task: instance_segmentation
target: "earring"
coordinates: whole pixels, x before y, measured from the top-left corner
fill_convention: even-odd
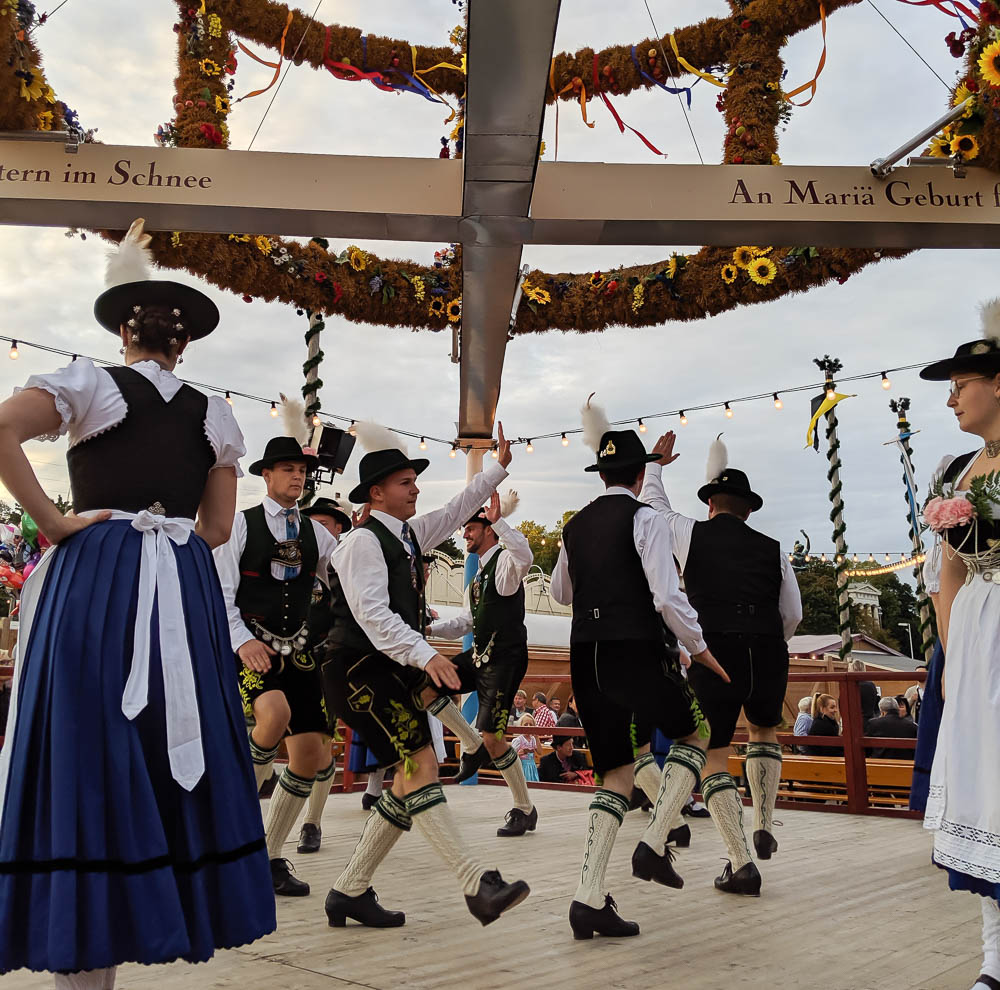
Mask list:
[[[125,346],[122,346],[119,351],[120,354],[123,355],[127,352]]]
[[[177,359],[177,364],[181,364],[184,360],[183,355],[179,355]]]

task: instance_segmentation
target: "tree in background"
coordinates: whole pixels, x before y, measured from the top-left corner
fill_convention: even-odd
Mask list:
[[[526,520],[518,524],[517,529],[527,538],[534,557],[534,563],[538,565],[544,573],[551,575],[561,547],[562,531],[563,527],[577,510],[567,510],[561,515],[560,520],[553,528],[547,528],[543,525],[532,520]]]
[[[459,561],[463,559],[465,555],[463,550],[459,548],[455,538],[451,536],[435,548],[449,556],[453,560]]]

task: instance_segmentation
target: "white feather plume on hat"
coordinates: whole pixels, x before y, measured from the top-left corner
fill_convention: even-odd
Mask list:
[[[397,449],[401,451],[408,457],[408,448],[400,436],[391,430],[379,424],[368,421],[357,421],[352,428],[352,431],[364,449],[368,452],[390,449]]]
[[[720,433],[710,446],[706,469],[706,480],[709,484],[720,477],[728,465],[728,450],[721,438],[723,434]]]
[[[311,434],[311,430],[305,419],[305,407],[304,402],[298,399],[289,399],[283,393],[279,393],[281,404],[282,419],[286,434],[295,438],[301,446],[305,446],[309,441]]]
[[[612,429],[603,407],[592,404],[592,398],[597,393],[591,393],[581,411],[581,417],[583,429],[582,437],[584,444],[596,454],[600,448],[602,436]]]
[[[983,303],[980,307],[983,337],[994,342],[998,346],[1000,346],[1000,297]]]
[[[140,218],[134,221],[116,249],[111,250],[108,254],[105,276],[105,284],[107,288],[131,282],[149,280],[152,261],[152,255],[149,249],[151,235],[144,232],[144,219]]]
[[[520,497],[516,490],[511,489],[501,495],[500,501],[501,517],[506,518],[513,514],[517,509],[520,503]]]

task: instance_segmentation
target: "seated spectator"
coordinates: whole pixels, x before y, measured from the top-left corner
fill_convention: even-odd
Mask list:
[[[558,719],[562,712],[562,701],[557,697],[553,696],[548,703],[550,708],[556,717]]]
[[[538,770],[535,759],[538,743],[538,737],[533,734],[516,735],[511,741],[511,745],[517,753],[522,762],[522,768],[527,781],[539,781]],[[522,726],[535,726],[535,720],[531,714],[524,713],[515,724]]]
[[[536,692],[532,699],[533,715],[536,725],[543,728],[554,727],[556,724],[556,718],[554,714],[547,704],[546,696],[541,692]],[[551,737],[542,737],[541,741],[547,743],[551,741]]]
[[[512,725],[518,723],[523,716],[527,713],[527,697],[526,693],[523,689],[519,689],[515,694],[513,707],[510,714],[509,721]]]
[[[879,695],[877,686],[872,681],[861,681],[858,685],[859,690],[862,719],[862,728],[864,728],[870,720],[878,716],[878,711]]]
[[[812,723],[810,729],[810,735],[830,736],[835,737],[840,736],[839,713],[837,699],[827,694],[818,693],[813,696],[812,713]],[[843,746],[833,747],[810,745],[805,747],[807,755],[839,756],[843,754]]]
[[[922,699],[922,686],[916,683],[907,689],[904,696],[910,707],[911,716],[914,722],[919,724],[919,712]]]
[[[575,698],[571,695],[567,702],[566,707],[566,713],[570,714],[575,717],[579,718],[575,703]]]
[[[906,719],[912,720],[910,702],[904,694],[896,695],[896,700],[900,717]]]
[[[811,709],[813,700],[811,696],[805,696],[798,703],[798,713],[793,728],[793,734],[796,736],[809,736],[812,723]],[[805,747],[801,746],[795,746],[796,752],[803,754],[806,752]]]
[[[880,716],[868,723],[865,735],[886,738],[917,738],[918,730],[916,725],[912,720],[901,715],[902,708],[895,697],[888,696],[879,701]],[[867,755],[876,758],[913,759],[913,750],[875,747],[867,751]]]
[[[554,736],[553,741],[554,751],[540,760],[538,768],[540,780],[545,782],[562,783],[583,782],[582,772],[588,769],[586,759],[582,754],[575,751],[573,737]]]

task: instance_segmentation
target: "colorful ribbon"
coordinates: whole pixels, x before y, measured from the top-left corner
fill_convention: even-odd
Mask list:
[[[693,85],[697,85],[698,78],[691,87],[680,87],[680,88],[669,86],[658,80],[643,69],[638,59],[635,45],[631,45],[631,56],[636,70],[641,76],[654,85],[673,95],[686,95],[687,106],[690,110],[692,103],[692,91]]]
[[[687,71],[696,76],[720,88],[727,88],[727,83],[721,82],[713,76],[700,70],[695,67],[680,55],[676,40],[673,34],[669,34],[668,37],[672,50],[679,65]]]
[[[328,25],[326,28],[324,48],[322,56],[322,64],[335,78],[347,81],[370,81],[378,88],[384,91],[392,91],[393,87],[384,80],[380,72],[367,72],[354,66],[349,63],[337,61],[329,58],[329,53],[331,38],[331,29]]]
[[[572,80],[559,90],[556,90],[554,76],[554,70],[555,60],[550,61],[549,85],[557,102],[562,94],[572,89],[573,85]],[[593,128],[595,125],[588,120],[586,107],[587,101],[585,85],[581,81],[580,94],[580,105],[583,122],[589,128]]]
[[[263,88],[249,93],[239,98],[237,102],[260,95],[273,87],[279,78],[284,52],[287,35],[293,19],[293,12],[289,11],[284,29],[280,38],[279,57],[278,62],[270,62],[258,56],[245,46],[242,41],[237,40],[237,44],[241,51],[257,62],[270,68],[274,69],[274,74],[269,84]]]
[[[417,55],[416,46],[410,44],[413,69],[413,75],[420,84],[424,86],[442,103],[449,107],[451,114],[444,122],[446,124],[452,121],[457,115],[456,109],[443,97],[423,78],[423,74],[428,73],[440,68],[448,68],[466,74],[466,60],[463,54],[461,64],[457,66],[450,63],[442,62],[422,70],[417,70]]]
[[[963,13],[974,22],[978,20],[978,12],[979,4],[978,0],[967,0],[974,5],[975,11],[959,0],[948,0],[954,9],[948,9],[943,0],[898,0],[909,5],[920,6],[931,6],[943,13],[959,19],[966,28],[970,25],[962,18]]]
[[[784,99],[794,106],[805,107],[811,103],[817,93],[817,81],[825,66],[827,57],[827,23],[825,6],[820,3],[820,15],[823,44],[822,51],[814,77],[806,83],[789,92],[783,94]],[[790,98],[798,95],[808,89],[811,90],[809,98],[804,103],[794,103]]]
[[[600,85],[598,69],[598,55],[596,51],[593,56],[593,77],[594,91],[602,100],[612,115],[623,134],[626,128],[638,137],[654,154],[665,157],[640,131],[624,123],[606,95]]]

